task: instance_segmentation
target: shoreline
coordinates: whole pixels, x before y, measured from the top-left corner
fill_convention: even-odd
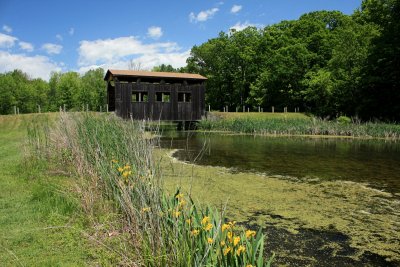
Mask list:
[[[335,252],[344,251],[350,254],[345,256],[360,264],[369,253],[396,262],[400,262],[400,236],[398,231],[390,226],[396,221],[400,220],[400,213],[396,212],[400,207],[398,196],[378,189],[372,188],[367,184],[342,180],[334,181],[328,181],[320,180],[316,183],[310,183],[281,178],[253,172],[233,172],[224,167],[206,166],[185,162],[173,157],[174,150],[158,148],[157,154],[162,157],[161,164],[163,165],[165,186],[166,190],[172,190],[177,187],[190,193],[196,201],[218,207],[228,203],[227,210],[227,217],[236,218],[239,224],[262,226],[266,232],[272,231],[284,231],[284,235],[300,236],[311,232],[320,233],[337,233],[346,237],[342,243],[334,239],[324,241],[324,248],[328,249],[326,253],[337,260]],[[283,247],[274,251],[286,259],[296,257]],[[331,246],[335,247],[334,251],[329,250]],[[278,247],[280,242],[275,242]]]

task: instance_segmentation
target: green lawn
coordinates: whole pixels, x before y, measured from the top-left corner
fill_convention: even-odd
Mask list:
[[[83,212],[80,196],[77,189],[78,179],[68,172],[65,167],[56,162],[50,162],[27,157],[27,127],[32,123],[43,125],[49,121],[55,120],[57,113],[37,115],[0,116],[0,266],[116,266],[127,260],[124,251],[129,248],[126,235],[118,234],[118,214],[113,213],[112,209],[107,208],[107,203],[98,203],[99,208],[93,216]]]
[[[34,119],[43,119],[46,115],[22,115],[18,117],[12,116],[0,116],[0,257],[2,266],[83,266],[90,262],[90,256],[86,249],[87,243],[83,235],[84,220],[79,206],[79,202],[72,191],[72,178],[60,173],[47,174],[47,164],[38,162],[28,162],[24,159],[25,143],[28,123]]]

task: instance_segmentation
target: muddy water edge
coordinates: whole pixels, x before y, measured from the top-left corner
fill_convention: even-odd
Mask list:
[[[354,140],[331,138],[295,138],[240,136],[232,135],[167,132],[160,141],[160,147],[156,151],[156,155],[160,158],[167,189],[171,191],[178,187],[191,194],[194,199],[221,208],[225,206],[228,217],[248,228],[263,228],[267,237],[266,254],[277,253],[275,263],[280,266],[400,266],[400,143],[371,140]]]

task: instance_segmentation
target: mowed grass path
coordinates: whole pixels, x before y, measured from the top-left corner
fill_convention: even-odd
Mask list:
[[[46,163],[33,164],[28,161],[24,160],[24,143],[27,137],[27,125],[33,120],[41,120],[45,118],[57,116],[53,115],[30,115],[10,116],[0,116],[0,266],[79,266],[90,265],[91,258],[86,248],[86,239],[83,235],[83,220],[78,201],[73,195],[71,177],[55,173],[48,175]]]

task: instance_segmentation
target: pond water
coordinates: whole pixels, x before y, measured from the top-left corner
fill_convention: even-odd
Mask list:
[[[400,143],[391,141],[332,138],[300,137],[276,137],[164,131],[159,145],[163,148],[173,149],[173,158],[200,166],[194,184],[190,178],[186,182],[201,201],[206,201],[216,205],[229,198],[231,201],[227,211],[228,218],[239,218],[240,224],[256,229],[262,224],[268,241],[266,252],[275,251],[277,255],[275,262],[277,266],[400,266]],[[166,175],[167,180],[176,186],[184,186],[185,181],[180,174]],[[192,174],[192,169],[186,172]]]
[[[234,135],[185,132],[166,132],[161,140],[161,147],[178,149],[173,155],[177,159],[202,165],[219,166],[231,168],[235,171],[243,171],[260,172],[274,176],[281,176],[286,179],[301,179],[306,181],[329,180],[341,180],[365,183],[372,187],[396,194],[400,194],[400,144],[391,141],[332,138],[298,137],[272,137],[241,135]]]

